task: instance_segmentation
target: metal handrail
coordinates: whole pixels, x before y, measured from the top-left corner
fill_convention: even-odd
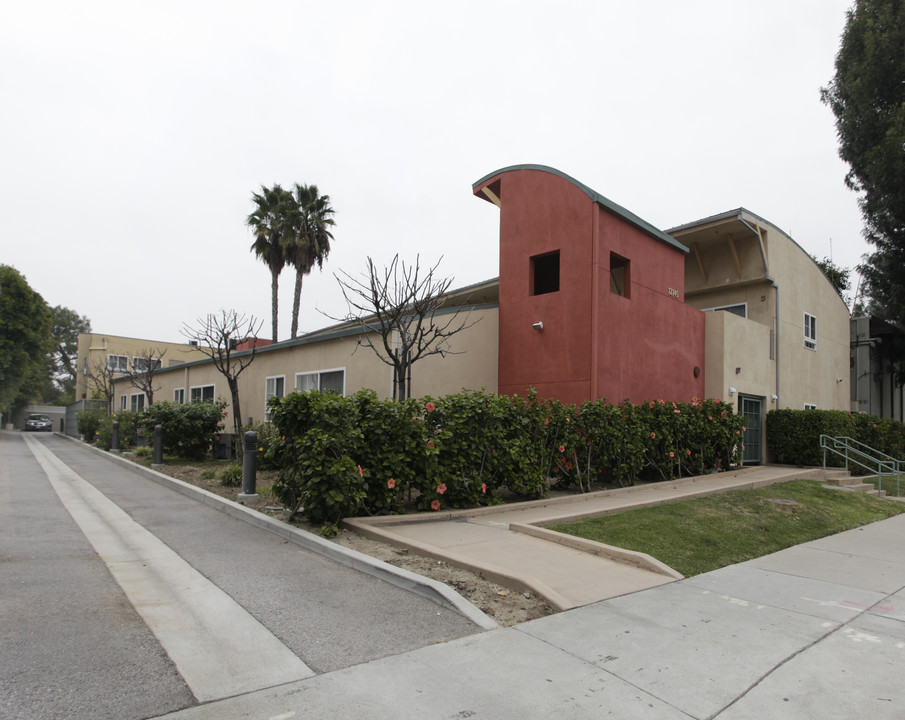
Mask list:
[[[828,450],[845,459],[845,469],[850,471],[850,463],[871,472],[875,472],[878,478],[878,491],[882,492],[882,484],[884,475],[896,477],[897,495],[901,495],[901,475],[905,470],[905,462],[894,458],[852,438],[844,436],[835,437],[820,434],[820,446],[823,451],[823,469],[826,470],[826,454]],[[866,452],[860,448],[870,451]]]

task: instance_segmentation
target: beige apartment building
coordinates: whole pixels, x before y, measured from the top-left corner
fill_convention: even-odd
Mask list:
[[[850,406],[850,319],[846,304],[812,258],[781,229],[741,207],[666,231],[684,263],[684,276],[670,281],[669,297],[695,310],[674,315],[676,323],[689,322],[687,355],[692,354],[696,393],[728,400],[747,418],[744,461],[751,465],[769,460],[764,431],[767,412],[775,408],[848,410]],[[297,390],[330,389],[347,395],[368,387],[385,399],[393,396],[393,370],[362,343],[359,327],[344,323],[291,340],[257,348],[255,360],[239,378],[242,421],[267,421],[267,399]],[[524,309],[507,307],[501,300],[499,278],[448,293],[443,313],[468,312],[470,326],[452,338],[450,353],[422,359],[412,367],[411,394],[440,396],[465,389],[498,392],[500,374],[509,371],[500,355],[501,335],[523,330]],[[618,303],[603,316],[584,307],[567,308],[570,287],[557,285],[540,299],[554,307],[564,313],[583,313],[608,329],[605,337],[630,339],[614,353],[607,347],[607,370],[629,377],[643,390],[644,377],[651,375],[641,353],[656,347],[680,357],[682,328],[668,339],[660,337],[659,325],[635,314],[621,318]],[[155,399],[188,402],[230,398],[226,381],[209,360],[191,347],[162,343],[168,354],[155,378]],[[569,207],[562,199],[572,183],[591,196],[608,224],[602,233],[616,233],[626,243],[626,226],[641,227],[649,234],[651,226],[560,172],[540,166],[518,166],[500,171],[502,177],[535,180],[549,174],[558,191],[535,199],[532,210],[557,244],[569,241],[555,236]],[[149,342],[94,335],[80,338],[79,367],[99,360],[124,369]],[[657,277],[657,256],[628,246],[633,282],[648,275]],[[116,382],[115,409],[133,409],[143,405],[125,376]],[[527,256],[511,261],[503,282],[520,283],[530,272],[536,258]],[[557,277],[581,279],[583,273],[606,272],[608,268],[563,268],[556,266]],[[500,205],[504,221],[509,207],[519,208],[515,181]],[[531,351],[527,348],[515,360],[530,376]],[[637,287],[637,297],[620,297],[626,308],[645,299],[645,288]],[[542,339],[544,323],[536,322],[530,338]],[[699,345],[699,326],[703,325],[703,346]],[[613,288],[606,277],[599,286]],[[575,352],[564,345],[561,353]]]

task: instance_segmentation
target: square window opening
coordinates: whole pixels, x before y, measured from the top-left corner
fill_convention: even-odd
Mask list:
[[[531,257],[531,295],[539,295],[558,292],[560,288],[560,251]]]

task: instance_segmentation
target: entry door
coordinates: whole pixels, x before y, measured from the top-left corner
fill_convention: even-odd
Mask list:
[[[762,434],[763,420],[762,416],[763,398],[741,395],[739,399],[740,405],[740,412],[745,418],[745,430],[743,435],[744,441],[743,461],[744,465],[756,465],[762,462]]]

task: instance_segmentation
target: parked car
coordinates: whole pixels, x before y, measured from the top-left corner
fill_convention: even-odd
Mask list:
[[[40,414],[30,414],[25,421],[25,431],[43,431],[52,432],[52,421],[48,416]]]

